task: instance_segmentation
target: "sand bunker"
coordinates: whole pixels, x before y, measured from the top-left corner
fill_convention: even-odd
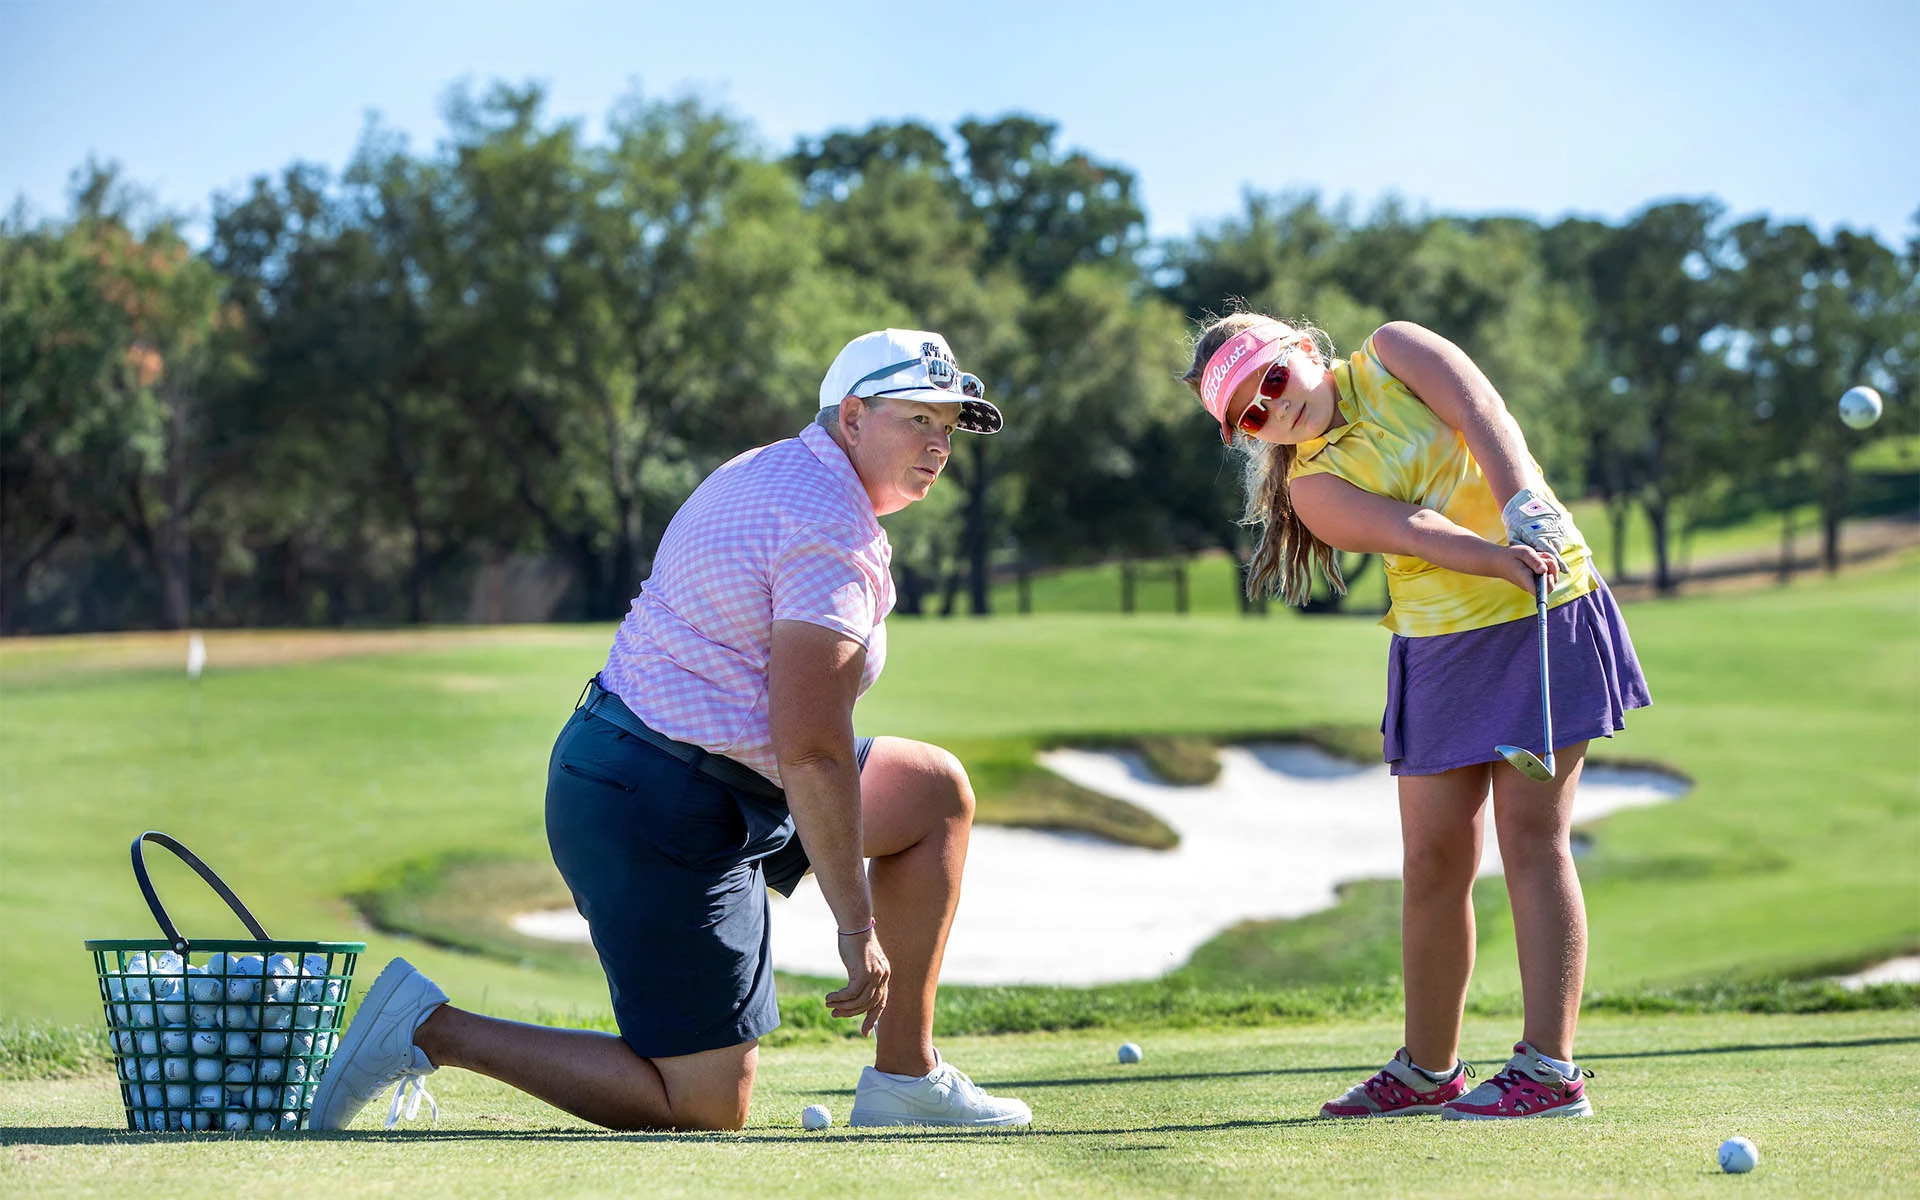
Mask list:
[[[1850,990],[1860,990],[1868,986],[1895,983],[1920,984],[1920,956],[1904,956],[1880,963],[1852,975],[1836,977],[1836,981]]]
[[[1156,781],[1136,754],[1066,749],[1042,755],[1042,763],[1070,781],[1148,809],[1181,833],[1181,846],[1169,852],[1123,847],[1090,836],[979,826],[973,832],[964,890],[945,960],[943,978],[951,982],[1084,984],[1155,977],[1185,962],[1198,945],[1244,919],[1300,916],[1333,905],[1336,885],[1349,880],[1399,876],[1400,853],[1395,786],[1384,765],[1357,766],[1300,744],[1222,747],[1220,778],[1205,787],[1176,787]],[[811,876],[790,899],[773,898],[774,959],[781,969],[823,975],[839,974],[833,918]],[[1589,766],[1576,799],[1575,824],[1588,823],[1614,810],[1669,801],[1686,791],[1684,783],[1655,772]],[[585,942],[585,921],[569,911],[522,914],[514,928],[533,936]],[[1499,870],[1497,850],[1490,835],[1482,871]]]

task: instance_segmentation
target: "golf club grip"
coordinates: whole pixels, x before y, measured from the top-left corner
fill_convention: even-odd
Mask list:
[[[152,841],[172,852],[200,875],[229,906],[253,935],[261,941],[273,940],[232,890],[209,866],[177,840],[161,832],[149,830],[135,838],[131,847],[132,864],[138,885],[164,935],[177,953],[184,955],[189,952],[190,942],[180,935],[157,895],[144,860],[143,843]]]

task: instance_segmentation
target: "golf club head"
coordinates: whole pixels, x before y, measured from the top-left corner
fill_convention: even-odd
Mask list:
[[[1556,777],[1549,752],[1549,761],[1545,762],[1525,748],[1511,745],[1497,745],[1495,750],[1507,762],[1529,778],[1542,782],[1552,781]]]

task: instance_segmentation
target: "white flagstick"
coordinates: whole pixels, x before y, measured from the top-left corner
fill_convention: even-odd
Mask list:
[[[189,731],[197,752],[198,748],[198,720],[200,705],[200,688],[199,681],[207,661],[207,654],[204,639],[199,632],[191,632],[189,636],[186,665],[186,673],[189,685]]]

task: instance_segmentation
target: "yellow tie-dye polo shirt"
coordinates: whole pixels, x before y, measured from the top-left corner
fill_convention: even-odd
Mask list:
[[[1367,491],[1434,510],[1459,525],[1495,543],[1507,544],[1499,504],[1462,436],[1383,366],[1370,337],[1358,353],[1332,367],[1345,424],[1299,445],[1288,480],[1328,473]],[[1534,598],[1503,579],[1460,573],[1409,555],[1383,554],[1391,607],[1380,623],[1399,635],[1419,637],[1467,631],[1533,616]],[[1592,591],[1597,585],[1588,545],[1569,519],[1567,527],[1571,542],[1561,553],[1568,566],[1550,596],[1549,606],[1559,605]]]

